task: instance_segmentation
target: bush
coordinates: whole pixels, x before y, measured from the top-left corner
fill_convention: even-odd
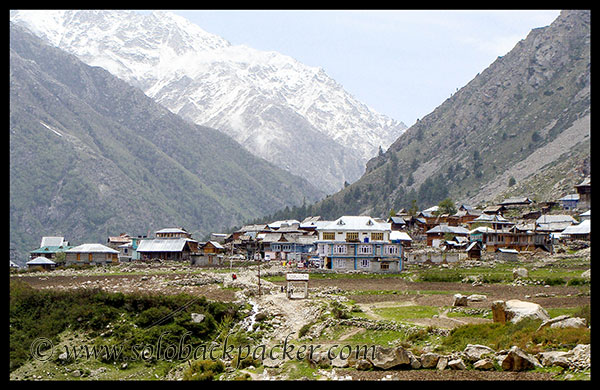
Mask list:
[[[223,372],[225,368],[223,363],[220,361],[216,361],[202,360],[193,362],[184,372],[183,376],[183,380],[211,381],[214,380],[215,375],[217,375]]]

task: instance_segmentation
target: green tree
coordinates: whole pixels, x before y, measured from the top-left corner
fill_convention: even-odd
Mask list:
[[[440,214],[449,214],[451,215],[456,213],[457,211],[455,207],[454,203],[451,198],[447,198],[439,202],[438,207],[439,207],[438,212]]]

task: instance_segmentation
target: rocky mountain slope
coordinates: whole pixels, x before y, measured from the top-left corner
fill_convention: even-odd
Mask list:
[[[310,209],[315,214],[331,216],[356,213],[386,216],[390,209],[411,208],[413,199],[421,209],[432,206],[449,196],[455,201],[475,205],[493,201],[507,194],[527,196],[540,201],[554,199],[574,191],[573,186],[590,172],[590,64],[590,10],[563,11],[551,25],[533,30],[506,55],[500,57],[431,113],[412,126],[390,146],[386,153],[369,161],[366,172],[360,180]]]
[[[22,28],[11,23],[10,36],[10,245],[19,255],[16,260],[23,263],[27,252],[37,248],[42,236],[63,235],[71,243],[104,242],[108,236],[121,233],[144,234],[169,226],[183,226],[199,240],[207,233],[229,227],[285,207],[315,201],[325,194],[304,180],[253,155],[228,136],[214,129],[193,124],[172,113],[135,88],[101,68],[89,66],[62,50],[48,45]]]
[[[277,52],[265,52],[242,46],[236,46],[169,12],[154,12],[147,15],[125,11],[18,11],[11,13],[11,20],[27,27],[50,43],[75,55],[89,65],[100,66],[137,87],[172,111],[195,123],[219,129],[232,137],[252,153],[310,181],[330,194],[338,190],[347,182],[353,182],[363,174],[367,160],[377,155],[380,147],[385,150],[407,128],[404,124],[375,112],[349,94],[320,68],[310,67]]]

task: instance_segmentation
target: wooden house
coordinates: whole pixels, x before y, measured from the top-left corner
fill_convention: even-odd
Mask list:
[[[450,226],[446,224],[442,224],[434,227],[426,232],[427,240],[427,245],[430,246],[438,247],[440,243],[444,242],[447,239],[453,239],[458,236],[467,238],[470,232],[465,228],[457,226]]]
[[[591,208],[591,178],[587,177],[579,184],[575,186],[576,191],[579,196],[579,207],[583,209]]]
[[[153,239],[143,240],[138,244],[137,252],[141,260],[150,260],[155,259],[164,260],[187,261],[191,260],[192,249],[190,248],[193,246],[198,247],[198,242],[188,238],[169,238],[167,239]]]
[[[470,259],[480,259],[481,257],[482,246],[481,242],[477,241],[472,241],[468,246],[466,249],[467,257]]]
[[[526,197],[512,197],[504,200],[497,205],[503,206],[506,208],[522,207],[531,205],[533,202],[530,198]]]

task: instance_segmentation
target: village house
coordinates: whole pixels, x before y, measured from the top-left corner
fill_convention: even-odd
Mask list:
[[[42,238],[39,248],[30,252],[30,259],[34,259],[41,256],[53,260],[55,260],[58,253],[64,252],[69,249],[72,248],[67,241],[65,241],[63,237],[46,236]],[[60,260],[57,265],[61,265],[65,262]]]
[[[26,263],[28,269],[38,269],[51,270],[55,268],[56,264],[56,263],[48,258],[41,256],[40,256],[31,260]]]
[[[358,270],[387,273],[400,272],[402,268],[402,251],[401,244],[390,242],[389,237],[391,229],[390,223],[380,222],[368,216],[343,216],[316,230],[319,234],[316,242],[318,255],[324,268],[338,270]]]
[[[66,256],[65,260],[67,265],[99,265],[114,264],[118,263],[118,251],[101,244],[91,243],[85,243],[65,251]]]
[[[591,241],[591,219],[587,219],[576,225],[571,225],[564,229],[561,233],[561,238],[565,239],[576,240],[580,240]]]
[[[389,218],[387,222],[391,224],[391,227],[392,231],[397,231],[405,229],[407,226],[407,224],[404,218],[397,216],[393,216]]]
[[[579,202],[578,206],[583,209],[591,208],[591,178],[587,177],[579,184],[575,186],[576,191],[579,196]]]
[[[487,252],[495,252],[498,248],[513,249],[518,251],[531,250],[541,248],[550,251],[552,250],[548,233],[535,231],[533,224],[514,224],[510,225],[497,225],[493,228],[488,226],[480,226],[470,231],[469,236],[470,241],[475,241],[480,242]]]
[[[502,206],[506,208],[506,209],[511,208],[515,208],[527,206],[531,205],[533,202],[530,198],[526,197],[512,197],[504,200],[497,205]]]
[[[475,219],[482,215],[482,211],[476,209],[472,207],[464,205],[461,205],[456,213],[448,217],[448,225],[453,226],[459,226],[471,223]]]
[[[571,216],[566,214],[547,214],[539,217],[535,222],[536,225],[535,230],[548,233],[557,233],[561,232],[569,226],[579,223]]]
[[[261,238],[261,251],[265,260],[276,261],[286,261],[305,262],[314,254],[315,248],[315,242],[318,236],[312,235],[306,235],[292,232],[288,233],[282,232],[265,233]]]
[[[193,240],[186,238],[171,238],[167,239],[152,239],[142,240],[139,244],[137,250],[140,260],[144,261],[157,259],[162,260],[190,261],[192,252],[191,245]]]
[[[138,259],[144,261],[156,259],[161,260],[191,261],[191,256],[199,251],[199,242],[191,238],[191,234],[181,227],[174,228],[166,228],[156,231],[154,239],[146,239],[140,240],[137,246],[136,252]]]
[[[576,194],[570,194],[566,195],[559,199],[558,200],[560,203],[561,207],[565,210],[572,210],[577,209],[579,200],[579,194],[575,193]]]
[[[440,244],[447,240],[452,240],[458,237],[468,238],[469,232],[466,228],[455,226],[450,226],[446,224],[440,224],[431,229],[426,232],[427,240],[427,246],[439,247]]]
[[[224,254],[226,251],[225,247],[218,242],[213,240],[203,243],[199,243],[199,252],[191,254],[191,265],[214,266],[223,264]]]
[[[116,249],[121,245],[131,243],[132,239],[129,235],[130,234],[122,233],[118,236],[109,236],[107,240],[107,246],[111,248]]]

